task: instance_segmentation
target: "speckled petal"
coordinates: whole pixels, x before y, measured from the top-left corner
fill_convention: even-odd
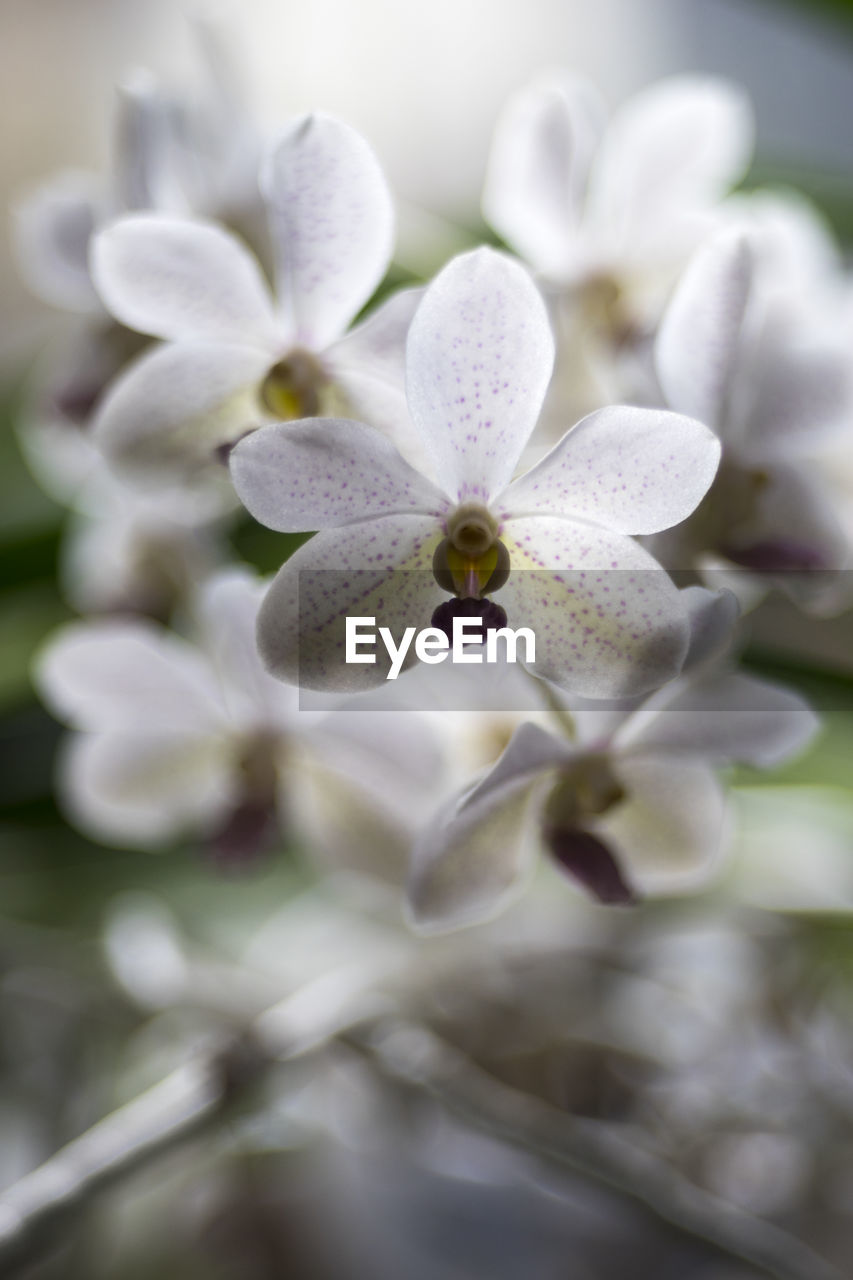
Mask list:
[[[276,252],[279,301],[283,319],[295,343],[319,352],[337,338],[372,294],[387,269],[393,249],[394,219],[391,196],[375,154],[362,136],[346,124],[323,114],[310,114],[294,121],[273,149],[263,168],[261,182],[269,210]]]
[[[231,474],[238,496],[253,516],[263,524],[280,531],[306,531],[339,527],[378,517],[405,514],[440,516],[449,506],[448,500],[428,479],[413,469],[386,438],[374,429],[349,420],[323,418],[271,424],[249,435],[233,449],[230,460]]]
[[[407,390],[412,417],[434,462],[437,480],[454,498],[487,500],[510,480],[522,450],[535,425],[551,375],[555,347],[543,301],[527,272],[511,259],[486,247],[455,258],[430,285],[410,327],[407,354]]]
[[[262,605],[258,621],[258,646],[266,668],[278,677],[307,689],[353,692],[383,684],[389,667],[382,642],[377,639],[375,664],[347,664],[344,657],[345,616],[376,617],[376,627],[388,626],[398,642],[405,627],[428,628],[434,608],[445,598],[431,572],[432,554],[443,533],[436,519],[417,515],[390,516],[320,533],[297,551],[279,571]]]
[[[631,696],[659,687],[679,672],[687,647],[689,628],[686,608],[669,576],[643,548],[623,535],[561,519],[538,516],[507,520],[501,535],[510,553],[512,572],[496,597],[505,609],[510,628],[530,627],[536,635],[536,661],[532,670],[573,693],[600,699]]]
[[[720,456],[720,443],[709,429],[693,419],[659,410],[614,405],[594,412],[573,427],[540,463],[513,483],[495,503],[503,518],[532,514],[558,515],[590,521],[623,534],[650,534],[681,522],[695,509],[713,482]]]
[[[220,340],[265,346],[274,354],[280,349],[282,336],[273,313],[271,296],[255,259],[237,238],[216,224],[155,214],[139,214],[120,219],[100,232],[93,240],[91,263],[94,282],[107,308],[126,326],[167,340]]]
[[[667,402],[675,410],[692,415],[719,431],[725,428],[727,407],[731,397],[733,376],[741,344],[741,335],[751,288],[753,258],[748,241],[743,234],[728,229],[704,244],[690,261],[663,316],[655,344],[655,360],[658,377]]]

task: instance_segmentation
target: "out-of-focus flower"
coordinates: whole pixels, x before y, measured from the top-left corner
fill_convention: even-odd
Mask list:
[[[254,643],[254,621],[263,586],[239,570],[226,570],[212,578],[200,593],[198,608],[203,648],[150,623],[118,619],[71,623],[50,641],[36,662],[35,680],[47,704],[78,731],[67,740],[58,785],[71,818],[99,839],[146,848],[182,837],[198,840],[221,862],[243,864],[294,831],[338,865],[399,878],[400,865],[439,764],[433,741],[423,724],[404,714],[376,717],[349,710],[316,713],[299,711],[296,692],[272,679],[261,669]],[[311,817],[312,797],[321,791],[325,810]]]
[[[566,874],[602,903],[631,903],[642,893],[681,892],[706,882],[720,854],[724,827],[724,797],[714,767],[734,761],[769,767],[802,749],[816,730],[816,718],[799,696],[774,685],[719,667],[720,655],[729,642],[738,606],[732,594],[689,587],[684,595],[692,616],[691,646],[682,677],[625,712],[590,709],[578,713],[578,740],[557,737],[532,724],[521,725],[496,765],[477,783],[444,809],[414,849],[409,893],[413,919],[424,929],[444,929],[472,923],[494,914],[531,871],[536,847],[541,843]]]
[[[668,577],[630,535],[667,527],[685,518],[706,491],[717,467],[718,445],[710,431],[687,417],[627,407],[605,408],[573,428],[537,466],[511,483],[514,468],[539,413],[552,368],[553,342],[543,302],[525,269],[507,257],[483,248],[453,260],[430,286],[412,324],[406,349],[409,409],[440,485],[410,466],[384,437],[357,422],[333,419],[269,426],[242,440],[231,454],[232,476],[240,498],[259,521],[278,530],[323,529],[280,570],[259,616],[259,645],[269,671],[310,688],[359,688],[384,681],[388,665],[346,665],[343,661],[343,615],[379,616],[396,636],[408,625],[427,624],[450,580],[455,595],[477,599],[500,586],[510,625],[536,628],[536,672],[591,696],[614,696],[658,686],[678,671],[686,647],[687,620],[679,595]]]
[[[192,24],[204,78],[201,94],[176,96],[166,93],[149,72],[139,70],[118,85],[113,126],[111,165],[106,175],[68,169],[54,175],[14,206],[14,240],[21,272],[35,294],[64,309],[105,319],[103,306],[90,278],[89,250],[92,237],[100,226],[123,212],[146,209],[215,216],[240,222],[258,201],[256,176],[261,137],[250,119],[224,36],[214,23],[199,17]]]
[[[92,262],[95,281],[110,311],[126,325],[167,341],[137,361],[110,391],[97,416],[94,434],[111,461],[130,477],[194,476],[205,465],[220,463],[223,451],[262,420],[303,418],[345,405],[390,431],[404,432],[405,414],[402,374],[405,335],[419,294],[403,290],[349,334],[344,331],[381,281],[390,261],[393,242],[393,211],[390,193],[373,152],[358,132],[331,117],[311,114],[294,121],[269,154],[261,175],[276,257],[277,297],[274,301],[255,259],[238,239],[212,223],[154,215],[139,215],[118,221],[95,237]]]
[[[721,467],[708,495],[689,520],[653,544],[665,565],[681,567],[728,563],[772,582],[774,576],[804,604],[836,593],[838,575],[815,572],[844,568],[849,556],[847,541],[832,509],[831,493],[814,460],[823,439],[849,424],[853,410],[853,390],[848,355],[838,334],[826,335],[816,324],[808,323],[776,281],[766,291],[762,285],[775,259],[762,263],[760,239],[753,241],[747,224],[742,230],[728,229],[710,239],[692,259],[663,317],[655,348],[657,372],[666,401],[672,408],[695,416],[716,430],[723,447]]]
[[[67,600],[81,613],[130,613],[168,622],[177,606],[192,595],[196,583],[204,581],[224,558],[225,551],[221,497],[214,490],[177,495],[171,492],[142,492],[119,481],[97,454],[77,495],[65,529],[60,556],[60,581]],[[83,438],[79,444],[94,453],[91,445]]]
[[[652,85],[625,104],[607,123],[605,109],[592,85],[567,73],[543,76],[511,98],[496,129],[483,197],[485,218],[539,274],[554,303],[559,361],[552,396],[562,413],[582,411],[627,395],[635,398],[648,381],[642,346],[652,333],[670,288],[691,251],[711,228],[721,200],[743,174],[750,160],[753,133],[751,110],[744,93],[726,82],[706,77],[680,76]]]
[[[203,74],[201,93],[172,96],[148,73],[140,70],[119,85],[112,124],[113,145],[109,171],[102,175],[71,170],[58,173],[17,203],[13,211],[13,237],[21,274],[36,295],[74,315],[62,336],[45,351],[36,368],[20,420],[22,447],[39,482],[63,503],[74,501],[96,456],[84,437],[108,383],[149,343],[149,338],[124,327],[108,315],[91,279],[90,244],[97,230],[120,214],[142,209],[217,217],[244,233],[266,258],[270,258],[257,178],[262,138],[247,109],[221,28],[199,15],[192,22]]]

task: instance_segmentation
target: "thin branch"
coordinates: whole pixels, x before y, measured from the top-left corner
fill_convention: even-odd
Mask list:
[[[684,1234],[699,1240],[780,1280],[845,1280],[843,1274],[799,1239],[773,1224],[752,1216],[690,1182],[663,1159],[635,1145],[609,1127],[571,1115],[502,1083],[445,1041],[420,1026],[395,1023],[364,1028],[346,1034],[343,1039],[373,1060],[384,1074],[428,1092],[440,1105],[468,1124],[547,1163],[570,1169],[639,1203]]]
[[[243,1034],[235,1035],[214,1050],[189,1060],[157,1085],[114,1112],[59,1150],[45,1163],[0,1194],[0,1277],[11,1277],[56,1243],[67,1220],[95,1193],[221,1120],[272,1064],[291,1061],[318,1048],[343,1031],[388,1009],[371,991],[377,977],[376,966],[348,966],[313,981],[257,1017]]]
[[[386,1075],[427,1092],[449,1111],[498,1140],[559,1167],[569,1168],[640,1203],[680,1231],[782,1280],[844,1280],[840,1273],[797,1238],[699,1189],[658,1157],[633,1145],[610,1128],[571,1116],[500,1082],[427,1029],[392,1020],[387,1000],[372,993],[379,965],[342,969],[314,981],[255,1019],[246,1032],[215,1051],[189,1061],[148,1092],[106,1117],[0,1196],[0,1277],[12,1277],[58,1241],[69,1218],[89,1197],[223,1119],[270,1065],[301,1057],[336,1039],[358,1049]]]

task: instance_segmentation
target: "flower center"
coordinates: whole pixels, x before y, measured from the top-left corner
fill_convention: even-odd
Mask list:
[[[469,503],[459,506],[447,519],[447,535],[436,549],[433,559],[433,573],[438,585],[461,599],[479,600],[487,589],[493,591],[504,585],[509,575],[509,552],[497,536],[498,523],[486,508],[478,504]]]
[[[581,309],[587,326],[605,336],[615,348],[629,342],[637,336],[637,324],[632,317],[625,289],[617,278],[607,272],[600,272],[589,276],[580,286],[578,294]]]
[[[205,853],[222,872],[250,871],[270,851],[280,837],[277,801],[278,777],[276,761],[281,746],[275,735],[261,731],[249,736],[238,748],[234,762],[234,801],[220,825],[206,840]]]
[[[546,803],[544,821],[547,828],[573,828],[583,824],[589,819],[600,817],[625,798],[625,791],[613,771],[607,755],[589,754],[572,763],[563,770]]]
[[[328,380],[320,362],[309,352],[298,347],[269,369],[260,387],[260,399],[264,407],[278,419],[286,421],[315,416],[319,413],[321,392]]]
[[[606,841],[589,829],[593,823],[625,798],[625,792],[605,755],[588,755],[568,766],[562,773],[546,802],[542,825],[543,841],[557,864],[600,902],[610,904],[626,904],[636,901],[637,896]]]
[[[498,523],[486,507],[476,503],[465,503],[456,508],[447,519],[448,539],[456,550],[472,557],[480,557],[493,546],[497,539]]]

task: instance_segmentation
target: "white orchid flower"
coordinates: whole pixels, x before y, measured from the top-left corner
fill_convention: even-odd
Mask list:
[[[375,155],[359,133],[331,117],[310,114],[294,121],[270,152],[261,175],[275,250],[277,295],[274,299],[255,259],[238,238],[211,222],[143,214],[119,220],[96,236],[92,258],[94,279],[109,310],[126,325],[165,340],[133,365],[112,388],[97,416],[94,435],[110,460],[128,474],[193,476],[261,421],[309,417],[328,405],[349,405],[371,420],[403,426],[402,353],[417,293],[404,290],[349,334],[344,331],[379,284],[391,260],[394,221],[391,197]]]
[[[668,292],[691,251],[711,229],[721,200],[744,173],[750,160],[753,134],[751,108],[743,92],[723,80],[701,76],[678,76],[653,84],[625,103],[607,123],[607,112],[591,84],[567,72],[543,75],[511,97],[496,127],[483,195],[484,216],[514,250],[532,266],[553,298],[560,342],[558,370],[552,396],[582,410],[629,393],[635,398],[647,380],[641,359],[642,342],[653,330]]]
[[[255,617],[264,586],[242,570],[220,572],[201,590],[198,607],[203,647],[151,623],[121,618],[71,623],[50,640],[34,665],[36,683],[48,707],[79,732],[69,735],[60,763],[59,791],[72,821],[99,840],[148,849],[184,837],[200,842],[218,861],[245,863],[285,836],[295,834],[339,867],[399,876],[403,858],[439,764],[432,738],[418,717],[402,714],[376,718],[348,708],[322,713],[299,711],[297,694],[262,670],[254,644]]]
[[[784,689],[719,666],[737,615],[737,602],[730,592],[713,593],[694,587],[683,592],[692,618],[691,646],[681,678],[625,711],[587,709],[576,716],[578,736],[573,742],[527,722],[518,729],[498,762],[475,784],[442,811],[415,846],[408,890],[413,922],[428,932],[470,924],[494,915],[519,890],[533,869],[537,850],[542,844],[562,870],[600,903],[627,904],[646,893],[679,893],[704,883],[717,865],[725,830],[725,797],[714,768],[734,761],[769,768],[801,750],[816,731],[816,718],[799,696]]]
[[[657,374],[666,401],[673,410],[694,415],[714,429],[722,445],[722,460],[714,486],[690,520],[652,545],[669,567],[734,565],[766,580],[775,576],[803,603],[836,591],[838,575],[814,572],[844,568],[849,555],[848,543],[832,510],[831,494],[816,460],[827,440],[848,424],[853,406],[853,382],[841,334],[825,334],[798,311],[787,294],[780,296],[779,278],[762,287],[779,260],[775,252],[762,260],[762,244],[747,224],[712,236],[694,255],[664,314],[655,345]]]
[[[510,626],[536,629],[536,672],[588,696],[614,696],[658,686],[679,670],[689,629],[680,597],[670,580],[630,536],[674,525],[694,509],[712,481],[720,449],[709,429],[684,416],[627,407],[604,408],[574,427],[536,467],[512,482],[519,456],[537,420],[552,370],[553,341],[542,299],[524,268],[502,254],[482,248],[453,260],[429,287],[412,324],[407,344],[407,387],[410,413],[439,483],[412,468],[384,437],[355,421],[335,419],[269,425],[240,442],[231,455],[232,477],[241,500],[261,523],[282,531],[322,529],[283,566],[260,610],[258,639],[267,669],[306,688],[356,689],[384,680],[387,667],[344,664],[344,615],[377,616],[396,636],[405,626],[426,626],[443,597],[439,581],[460,597],[478,599],[498,586]]]

